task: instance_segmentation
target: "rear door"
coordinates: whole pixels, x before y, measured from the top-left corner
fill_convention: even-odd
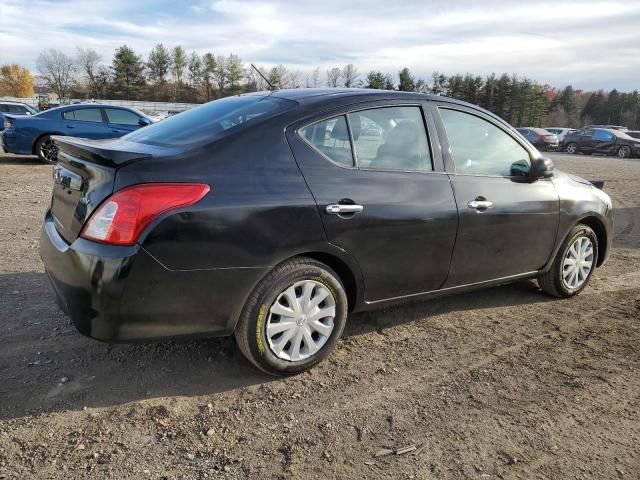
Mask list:
[[[128,110],[113,108],[105,108],[104,110],[106,114],[109,128],[114,137],[118,137],[137,129],[141,127],[141,117]]]
[[[434,126],[421,104],[403,105],[384,104],[364,106],[307,121],[287,129],[287,137],[306,181],[314,197],[329,241],[351,254],[357,261],[363,273],[365,286],[365,301],[370,302],[440,289],[446,278],[457,228],[457,209],[448,177],[444,174],[442,162],[437,144],[430,144],[425,121]]]
[[[617,137],[613,133],[603,129],[594,129],[592,137],[593,152],[601,154],[608,154],[614,152]]]
[[[93,139],[102,139],[112,137],[111,131],[107,124],[101,108],[83,108],[67,110],[62,113],[64,134],[71,136]]]
[[[441,103],[435,116],[443,149],[446,166],[450,176],[458,206],[460,224],[446,287],[451,287],[499,279],[537,271],[547,263],[554,247],[559,221],[559,198],[551,179],[531,181],[528,176],[530,165],[530,151],[508,127],[476,110],[456,105]]]

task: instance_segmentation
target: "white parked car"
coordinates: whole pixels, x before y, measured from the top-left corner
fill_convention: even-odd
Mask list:
[[[550,127],[544,129],[548,131],[555,134],[558,138],[558,139],[561,145],[562,143],[564,138],[567,133],[575,131],[575,129],[567,128]]]

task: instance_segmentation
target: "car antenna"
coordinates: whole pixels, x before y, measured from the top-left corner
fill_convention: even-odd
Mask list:
[[[264,81],[268,84],[271,89],[272,90],[276,90],[276,89],[262,73],[253,63],[250,63],[251,67],[261,76]]]

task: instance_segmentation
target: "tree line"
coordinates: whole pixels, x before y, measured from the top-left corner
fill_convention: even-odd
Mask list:
[[[323,71],[319,68],[305,72],[282,65],[269,68],[257,66],[265,78],[235,54],[215,55],[210,51],[202,55],[194,51],[189,53],[180,45],[169,48],[160,43],[154,46],[145,58],[126,45],[117,48],[110,62],[104,62],[102,56],[92,49],[78,48],[74,56],[54,49],[45,50],[38,57],[36,63],[39,85],[56,93],[62,98],[90,98],[188,102],[197,103],[245,92],[285,88],[324,87],[369,88],[408,91],[443,95],[473,103],[493,112],[515,126],[542,126],[577,127],[588,124],[621,124],[633,129],[640,129],[640,96],[637,90],[628,93],[615,90],[594,92],[574,89],[571,85],[557,89],[522,76],[505,74],[475,75],[470,73],[448,75],[435,71],[429,79],[417,78],[407,66],[394,74],[380,71],[361,73],[355,65],[335,66]]]

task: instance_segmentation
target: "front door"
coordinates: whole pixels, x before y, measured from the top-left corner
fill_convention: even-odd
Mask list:
[[[118,137],[126,134],[141,127],[141,117],[130,111],[116,108],[104,108],[105,112],[107,116],[108,124],[113,137]]]
[[[444,173],[440,158],[434,159],[429,144],[423,111],[420,105],[368,108],[323,118],[289,129],[287,137],[306,181],[315,199],[329,241],[348,252],[356,259],[364,276],[365,300],[369,302],[425,292],[440,288],[446,279],[457,228],[457,210],[449,178]]]
[[[530,164],[530,153],[505,126],[475,111],[440,105],[437,118],[446,161],[459,210],[460,225],[446,287],[451,287],[498,279],[537,271],[545,265],[551,256],[557,234],[559,218],[559,197],[551,179],[531,181],[528,176]]]

